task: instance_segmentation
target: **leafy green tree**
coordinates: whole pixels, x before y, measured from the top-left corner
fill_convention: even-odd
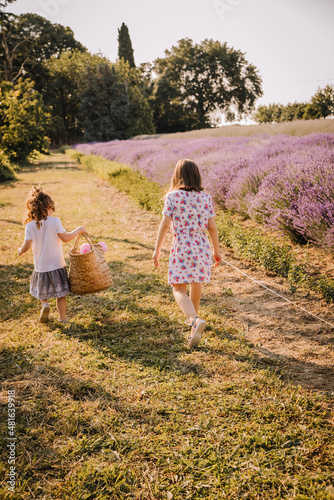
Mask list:
[[[146,98],[150,105],[153,116],[153,122],[158,131],[166,133],[170,133],[189,130],[193,122],[184,108],[182,101],[178,92],[172,85],[170,81],[164,76],[155,79],[153,78],[154,70],[152,63],[144,63],[139,66],[140,81],[139,85],[142,93]]]
[[[6,7],[7,7],[7,5],[15,2],[17,0],[0,0],[0,9],[2,9]]]
[[[307,105],[304,116],[305,119],[312,119],[325,118],[328,116],[334,115],[334,85],[328,85],[321,89],[319,88],[318,90],[311,99],[310,103]]]
[[[127,93],[123,83],[119,81],[116,70],[109,62],[101,61],[94,67],[90,65],[86,67],[81,77],[82,85],[80,95],[80,109],[84,130],[84,139],[89,142],[94,141],[109,141],[115,139],[123,139],[126,135],[129,109]]]
[[[152,95],[149,101],[153,110],[154,122],[156,129],[159,133],[165,133],[182,132],[193,129],[200,128],[200,123],[195,111],[193,111],[184,105],[182,97],[177,88],[171,84],[170,80],[166,76],[162,76],[154,82],[154,85]]]
[[[128,61],[131,68],[135,68],[134,54],[128,28],[123,21],[120,29],[118,29],[118,56],[121,61],[122,57],[125,61]]]
[[[139,76],[139,81],[138,85],[142,93],[146,99],[148,99],[152,96],[154,85],[153,78],[152,73],[153,75],[153,67],[151,63],[141,63],[137,69]]]
[[[49,76],[45,83],[42,93],[43,97],[45,103],[52,108],[52,123],[50,129],[50,136],[52,143],[59,144],[70,144],[79,140],[83,134],[83,121],[80,111],[80,95],[82,84],[82,76],[88,66],[92,66],[94,70],[99,61],[106,60],[98,56],[93,56],[87,52],[82,53],[76,50],[72,52],[64,52],[59,58],[53,57],[44,63],[45,70]]]
[[[253,116],[258,123],[262,123],[283,122],[304,119],[314,119],[325,118],[328,116],[334,115],[334,85],[328,85],[322,89],[319,89],[311,99],[309,103],[289,103],[285,106],[278,104],[272,104],[259,106]]]
[[[283,122],[303,119],[306,110],[307,104],[305,103],[300,103],[297,102],[293,103],[289,103],[285,106],[282,107],[281,116],[281,121]]]
[[[259,106],[256,111],[253,115],[254,120],[258,123],[274,123],[272,122],[278,123],[282,121],[282,115],[284,107],[280,104],[270,103],[268,106],[264,105]]]
[[[142,71],[139,69],[131,67],[128,61],[124,61],[124,59],[120,59],[114,66],[117,72],[119,81],[123,83],[126,91],[129,103],[129,110],[126,137],[131,137],[142,134],[151,134],[155,133],[155,129],[153,121],[153,114],[149,105],[148,100],[145,96],[146,84],[142,79]]]
[[[14,59],[17,51],[22,43],[26,43],[26,40],[20,38],[15,31],[16,16],[10,13],[0,10],[0,28],[1,46],[2,50],[0,52],[0,77],[7,81],[14,82],[19,77],[23,70],[23,64],[18,71],[14,68]],[[9,2],[2,2],[3,6]]]
[[[42,90],[43,85],[48,76],[42,63],[52,57],[59,57],[62,53],[75,50],[83,52],[87,50],[81,43],[75,40],[72,30],[59,24],[53,24],[43,17],[36,14],[24,14],[17,16],[3,13],[1,19],[1,41],[4,49],[0,54],[0,66],[2,69],[2,76],[5,80],[13,82],[20,76],[24,74],[28,77],[35,81],[38,86],[38,90]]]
[[[86,103],[92,98],[97,101],[99,97],[94,95],[97,83],[93,75],[99,73],[101,64],[114,68],[113,79],[120,92],[122,104],[126,101],[127,105],[125,110],[126,126],[124,124],[124,116],[120,120],[120,137],[129,137],[134,135],[154,133],[153,117],[148,103],[141,91],[141,72],[135,68],[130,68],[129,63],[121,59],[113,66],[107,58],[97,54],[93,55],[87,52],[83,53],[75,51],[62,54],[59,58],[52,58],[44,63],[50,76],[43,92],[43,97],[46,104],[52,107],[52,124],[50,132],[52,142],[56,144],[71,143],[76,142],[89,133],[89,138],[93,134],[88,123],[91,116],[91,106]],[[104,81],[100,73],[99,84],[103,89],[103,85],[109,85],[111,78],[107,71]],[[106,103],[112,100],[113,96],[106,96]],[[89,78],[86,82],[85,74],[89,74]],[[89,84],[93,84],[93,88],[89,90]],[[103,116],[105,111],[101,110]]]
[[[132,137],[137,135],[146,134],[155,134],[155,128],[153,122],[152,112],[148,103],[144,96],[142,94],[137,86],[134,86],[129,88],[128,96],[129,100],[129,110],[126,134],[127,137]]]
[[[187,119],[187,128],[199,128],[211,126],[210,115],[215,111],[220,110],[230,121],[236,116],[240,117],[248,114],[253,110],[256,99],[262,95],[261,79],[255,67],[247,62],[243,53],[217,41],[207,39],[199,44],[194,44],[192,40],[186,38],[179,41],[177,46],[173,46],[170,50],[165,51],[165,57],[157,59],[154,63],[154,70],[158,80],[165,78],[163,86],[167,91],[165,98],[161,94],[162,88],[158,85],[153,104],[156,108],[160,108],[160,122],[164,121],[164,117],[161,113],[163,106],[161,102],[154,102],[162,97],[164,101],[170,100],[168,108],[181,107]]]
[[[258,123],[272,123],[273,119],[273,114],[269,106],[264,105],[260,105],[254,113],[253,116],[254,120]]]
[[[19,163],[26,161],[29,155],[35,150],[45,152],[48,148],[49,142],[46,136],[50,120],[50,115],[47,109],[43,103],[42,97],[34,88],[34,83],[27,79],[25,80],[19,79],[18,83],[5,93],[2,100],[1,109],[0,146],[8,156],[11,161]]]
[[[117,61],[114,65],[114,67],[118,75],[119,80],[123,83],[124,87],[127,91],[129,87],[136,86],[141,87],[141,74],[140,70],[135,67],[131,67],[129,62],[122,58]]]

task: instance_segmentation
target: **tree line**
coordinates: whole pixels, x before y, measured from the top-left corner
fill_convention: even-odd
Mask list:
[[[272,103],[267,106],[263,105],[259,106],[253,116],[255,121],[258,123],[277,123],[298,120],[319,119],[334,115],[334,85],[327,84],[324,88],[318,88],[317,92],[314,94],[309,102],[297,103],[299,102],[290,103],[285,106],[280,104]]]
[[[36,14],[24,14],[17,16],[4,10],[13,0],[0,0],[0,33],[1,41],[0,64],[0,146],[13,161],[23,161],[27,156],[29,149],[46,150],[49,141],[53,145],[68,144],[81,141],[105,141],[130,138],[137,135],[176,132],[215,126],[223,113],[228,120],[248,115],[254,110],[256,99],[262,95],[262,80],[255,66],[249,63],[242,52],[217,41],[207,39],[200,43],[194,43],[190,38],[184,38],[154,62],[136,66],[132,44],[127,26],[123,23],[118,32],[118,60],[113,63],[101,54],[92,54],[75,38],[72,30],[59,24],[55,24]]]

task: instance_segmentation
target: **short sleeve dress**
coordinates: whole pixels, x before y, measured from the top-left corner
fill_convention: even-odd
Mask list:
[[[212,261],[212,253],[210,243],[206,232],[208,228],[208,219],[215,216],[212,204],[211,196],[203,192],[178,190],[170,192],[166,197],[163,211],[162,213],[172,219],[171,224],[171,229],[173,236],[173,241],[169,259],[168,277],[168,281],[171,285],[179,283],[209,282],[211,277]]]

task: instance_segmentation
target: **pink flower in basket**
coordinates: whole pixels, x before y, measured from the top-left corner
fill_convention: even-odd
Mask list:
[[[102,241],[98,242],[98,243],[102,248],[103,252],[106,252],[107,250],[107,245]]]
[[[84,254],[90,251],[91,249],[91,247],[89,243],[83,243],[80,247],[80,253],[83,254]]]

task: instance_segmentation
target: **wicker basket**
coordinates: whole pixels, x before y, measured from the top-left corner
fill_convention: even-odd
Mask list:
[[[91,247],[90,251],[82,255],[78,247],[79,240],[81,235],[77,236],[74,246],[69,253],[70,259],[69,279],[70,285],[70,291],[75,294],[86,294],[95,293],[109,288],[112,284],[112,275],[104,257],[102,247],[98,244],[94,244],[88,233],[82,233]]]

